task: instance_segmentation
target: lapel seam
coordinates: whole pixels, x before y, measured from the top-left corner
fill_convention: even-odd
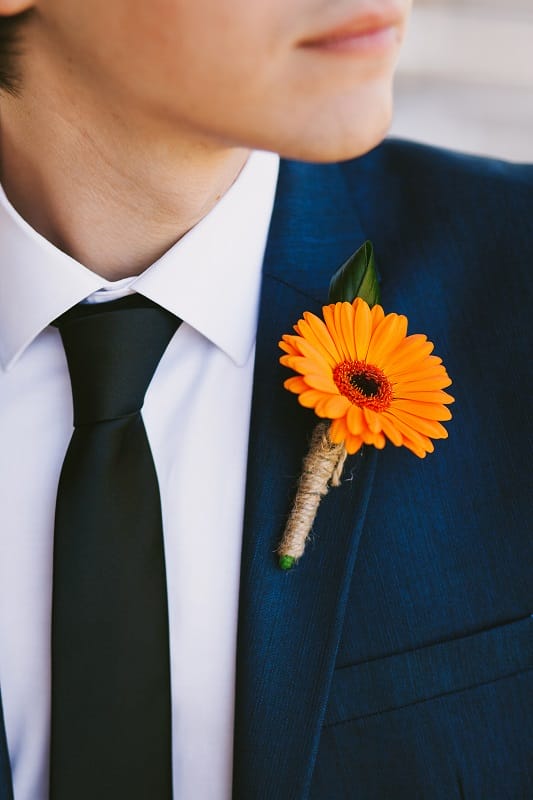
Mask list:
[[[269,272],[265,272],[264,277],[274,281],[281,285],[282,285],[313,301],[324,304],[328,302],[322,300],[314,294],[307,292],[297,285],[289,281],[283,279]]]

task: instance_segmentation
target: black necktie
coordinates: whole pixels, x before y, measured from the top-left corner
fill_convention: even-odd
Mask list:
[[[75,428],[62,468],[56,505],[52,621],[51,800],[168,800],[172,797],[170,690],[168,616],[160,499],[154,464],[140,410],[157,364],[180,322],[174,316],[137,294],[110,303],[76,306],[57,320],[66,353],[72,386]]]

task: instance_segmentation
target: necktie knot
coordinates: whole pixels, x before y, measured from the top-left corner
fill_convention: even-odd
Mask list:
[[[169,312],[141,295],[132,295],[104,304],[79,304],[65,313],[53,323],[59,330],[63,341],[72,387],[75,426],[90,424],[125,417],[141,410],[147,390],[157,366],[180,321]]]

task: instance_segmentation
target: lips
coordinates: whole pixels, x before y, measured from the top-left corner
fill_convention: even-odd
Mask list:
[[[304,39],[299,43],[303,47],[334,47],[343,43],[359,39],[363,40],[377,36],[381,33],[397,26],[402,22],[403,16],[400,9],[390,6],[386,8],[382,7],[368,8],[356,16],[346,19]]]

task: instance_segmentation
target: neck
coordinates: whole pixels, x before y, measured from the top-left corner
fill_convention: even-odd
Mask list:
[[[52,89],[46,99],[40,93],[36,102],[29,85],[21,98],[2,97],[0,101],[0,177],[7,195],[14,206],[30,225],[51,242],[93,271],[110,280],[140,274],[209,212],[236,179],[250,152],[244,149],[217,146],[173,129],[164,134],[132,121],[128,124],[108,109],[83,109],[83,101],[73,102]]]

